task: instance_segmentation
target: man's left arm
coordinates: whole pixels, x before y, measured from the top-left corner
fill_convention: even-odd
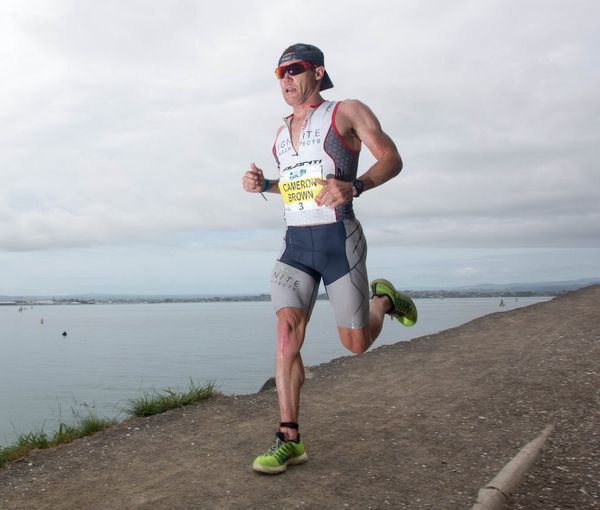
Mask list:
[[[342,118],[350,128],[353,135],[357,137],[369,150],[377,161],[364,173],[358,177],[364,184],[364,190],[369,190],[386,182],[399,174],[403,166],[401,157],[393,140],[384,132],[378,119],[368,106],[356,100],[348,100],[341,103],[339,108]]]
[[[368,106],[358,100],[346,100],[340,103],[336,117],[336,126],[346,142],[349,146],[359,148],[362,142],[377,160],[365,173],[357,177],[364,183],[364,191],[372,189],[388,181],[400,173],[403,165],[402,160],[394,142],[383,130],[378,119]],[[317,199],[319,205],[336,206],[353,199],[352,183],[330,179]]]

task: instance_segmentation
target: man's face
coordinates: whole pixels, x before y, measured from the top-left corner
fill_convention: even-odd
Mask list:
[[[280,86],[283,97],[286,103],[292,107],[307,101],[314,92],[319,90],[320,86],[320,80],[318,77],[322,78],[324,71],[323,66],[311,67],[307,69],[299,74],[292,74],[286,71],[284,75],[279,81]],[[289,66],[296,64],[302,64],[301,60],[287,62],[281,66],[284,70]]]

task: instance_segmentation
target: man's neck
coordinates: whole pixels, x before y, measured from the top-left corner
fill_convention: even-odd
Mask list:
[[[293,113],[295,118],[299,118],[301,119],[305,117],[310,109],[310,108],[318,105],[324,101],[319,92],[317,92],[312,95],[305,101],[293,107]]]

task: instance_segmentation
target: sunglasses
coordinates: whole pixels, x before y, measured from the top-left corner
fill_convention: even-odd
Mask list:
[[[275,74],[278,79],[284,79],[286,72],[291,76],[299,75],[305,72],[309,69],[315,68],[315,65],[307,62],[302,61],[300,62],[294,63],[287,65],[282,65],[278,66],[275,70]]]

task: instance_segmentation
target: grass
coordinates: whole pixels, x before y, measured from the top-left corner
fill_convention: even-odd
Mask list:
[[[76,439],[87,436],[116,424],[115,420],[108,419],[99,417],[92,412],[88,416],[81,418],[77,416],[76,423],[72,425],[60,422],[58,430],[49,436],[45,431],[41,430],[19,435],[16,442],[10,446],[0,448],[0,468],[8,463],[24,457],[33,450],[40,449],[46,449],[71,442]]]
[[[15,443],[6,447],[0,447],[0,469],[10,462],[23,458],[32,451],[38,449],[45,449],[68,443],[80,438],[88,436],[115,425],[118,421],[99,417],[92,411],[87,416],[81,417],[75,413],[75,424],[60,423],[58,428],[51,436],[42,430],[19,435]],[[188,390],[184,392],[177,392],[170,389],[158,391],[147,392],[135,399],[130,400],[125,412],[130,416],[144,417],[162,413],[170,409],[178,408],[210,398],[216,393],[214,384],[199,386],[190,380]]]
[[[170,409],[180,408],[193,403],[207,399],[215,394],[215,388],[213,384],[209,384],[203,387],[196,385],[191,379],[189,385],[187,392],[176,392],[170,389],[167,389],[159,392],[155,390],[148,392],[137,398],[129,401],[129,405],[125,412],[132,416],[142,417],[160,414]]]

